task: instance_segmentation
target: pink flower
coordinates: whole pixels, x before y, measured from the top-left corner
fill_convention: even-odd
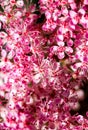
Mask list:
[[[88,79],[88,29],[87,1],[80,2],[73,0],[40,0],[36,3],[29,2],[28,0],[8,0],[4,1],[0,0],[0,36],[0,129],[17,130],[52,130],[50,129],[59,130],[79,130],[88,129],[88,119],[86,118],[87,114],[84,116],[78,113],[72,115],[71,111],[78,111],[81,107],[79,102],[85,98],[84,92],[80,89],[82,82]]]
[[[88,0],[84,0],[84,5],[88,5]]]
[[[24,4],[23,0],[17,0],[16,5],[18,8],[22,8],[24,5]]]

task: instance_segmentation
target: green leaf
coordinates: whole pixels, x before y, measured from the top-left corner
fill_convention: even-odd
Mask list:
[[[30,4],[29,0],[24,0],[24,3],[27,10]]]
[[[32,82],[29,82],[28,87],[32,87]]]
[[[4,12],[4,10],[0,4],[0,11],[3,12]]]
[[[37,4],[38,2],[38,0],[32,0],[32,4],[33,3]],[[30,1],[31,0],[29,0],[29,1]]]

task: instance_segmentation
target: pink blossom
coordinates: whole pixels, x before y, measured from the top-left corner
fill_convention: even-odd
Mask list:
[[[81,108],[80,102],[85,99],[85,94],[82,90],[81,86],[82,86],[84,81],[88,80],[88,22],[87,1],[83,1],[69,0],[40,0],[36,3],[32,3],[35,1],[21,0],[8,0],[4,1],[0,0],[0,64],[0,129],[5,130],[55,130],[79,130],[88,129],[88,120],[87,118],[88,114],[87,110],[85,115],[76,112]],[[74,114],[70,111],[75,111],[75,114]]]
[[[84,4],[87,5],[88,5],[88,0],[84,0]]]
[[[16,6],[20,8],[23,7],[24,3],[23,0],[17,0],[16,5]]]

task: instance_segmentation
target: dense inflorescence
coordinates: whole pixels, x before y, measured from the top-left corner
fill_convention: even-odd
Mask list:
[[[88,130],[88,112],[86,112],[86,116],[81,115],[77,113],[72,116],[71,111],[79,108],[78,99],[77,90],[79,89],[83,82],[87,81],[88,71],[88,0],[81,1],[83,0],[76,1],[78,0],[29,0],[0,0],[0,130]]]

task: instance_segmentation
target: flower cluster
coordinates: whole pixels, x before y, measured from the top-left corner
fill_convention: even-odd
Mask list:
[[[81,85],[83,80],[87,80],[88,72],[88,10],[88,0],[81,1],[73,0],[41,0],[37,1],[23,0],[0,0],[0,130],[63,130],[88,130],[88,112],[86,113],[86,117],[77,113],[78,114],[72,115],[71,110],[79,108],[78,100],[80,96],[77,92]]]

